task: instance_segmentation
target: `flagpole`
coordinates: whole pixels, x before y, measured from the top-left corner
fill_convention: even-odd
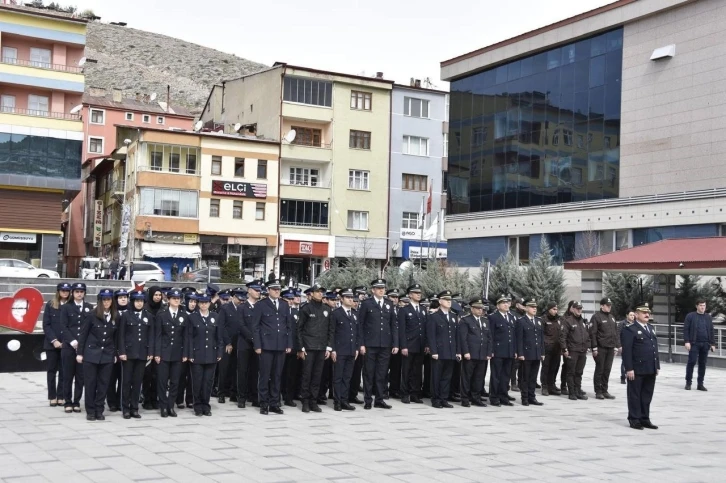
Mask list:
[[[426,197],[425,194],[422,198],[422,207],[421,214],[422,218],[421,223],[420,248],[419,257],[419,267],[422,271],[423,257],[423,246],[424,232],[426,228],[425,223],[426,216],[426,212],[425,205]]]

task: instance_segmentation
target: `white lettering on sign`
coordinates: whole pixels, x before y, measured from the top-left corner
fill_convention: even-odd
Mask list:
[[[299,253],[304,254],[312,254],[313,252],[313,243],[305,242],[300,242],[299,247]]]
[[[0,232],[0,242],[17,243],[36,243],[36,234],[32,234],[9,232]]]

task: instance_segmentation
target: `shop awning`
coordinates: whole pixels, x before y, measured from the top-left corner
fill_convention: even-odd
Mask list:
[[[201,258],[201,247],[198,245],[188,245],[165,243],[159,243],[141,242],[141,252],[142,256],[152,258],[183,258],[194,259]]]

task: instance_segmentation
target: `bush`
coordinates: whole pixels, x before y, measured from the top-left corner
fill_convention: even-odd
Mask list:
[[[233,257],[221,263],[220,268],[220,283],[239,283],[241,280],[240,274],[241,272],[238,258]]]

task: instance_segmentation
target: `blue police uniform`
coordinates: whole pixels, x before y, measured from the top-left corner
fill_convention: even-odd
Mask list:
[[[126,360],[122,362],[123,366],[122,403],[124,414],[138,413],[138,406],[146,363],[153,352],[153,332],[154,318],[151,313],[143,309],[139,311],[134,309],[126,311],[120,318],[118,326],[118,356],[125,356]]]
[[[633,371],[635,376],[634,380],[627,380],[628,419],[632,427],[639,429],[652,426],[650,419],[650,406],[653,396],[657,373],[660,367],[657,337],[649,323],[644,326],[637,321],[631,325],[623,328],[621,332],[621,342],[623,350],[622,357],[626,372]]]
[[[209,311],[204,316],[199,310],[189,315],[189,322],[186,331],[186,347],[187,357],[192,361],[192,371],[195,415],[211,415],[210,399],[216,365],[224,350],[222,328],[219,324],[217,313]]]
[[[83,367],[85,396],[84,400],[88,420],[104,419],[103,414],[108,387],[112,370],[116,355],[115,338],[116,322],[111,313],[105,314],[100,317],[93,311],[89,316],[85,317],[78,341],[78,355],[83,357]]]
[[[358,331],[358,319],[357,315],[353,309],[347,309],[343,307],[339,307],[332,312],[331,317],[331,321],[334,326],[334,335],[332,349],[336,356],[336,360],[334,363],[334,374],[333,378],[334,390],[334,398],[336,403],[345,406],[346,410],[353,407],[348,405],[350,379],[352,377],[356,354],[359,350]]]
[[[545,354],[544,339],[544,333],[542,320],[538,317],[530,318],[527,314],[516,321],[516,336],[517,348],[516,352],[518,357],[524,357],[524,360],[520,361],[522,369],[522,376],[520,382],[520,390],[523,405],[528,405],[532,403],[537,405],[541,404],[536,399],[536,381],[542,359]]]
[[[168,415],[175,416],[174,403],[177,397],[183,366],[183,360],[186,356],[185,349],[186,329],[189,324],[189,317],[180,305],[174,314],[170,306],[158,312],[155,318],[154,331],[153,356],[160,358],[157,371],[157,381],[158,385],[157,392],[161,411],[166,410]]]
[[[432,407],[450,407],[447,401],[450,393],[452,376],[457,353],[457,325],[456,316],[451,312],[444,312],[440,310],[428,316],[427,321],[427,333],[426,337],[432,356],[438,356],[438,358],[432,361]]]
[[[254,330],[253,343],[255,350],[261,350],[259,358],[258,396],[262,413],[271,408],[280,409],[280,391],[282,372],[286,350],[292,348],[292,317],[288,303],[280,298],[276,299],[266,298],[256,303],[254,307],[254,317],[253,326]]]
[[[359,319],[359,335],[358,340],[366,350],[363,365],[364,399],[367,407],[373,402],[374,388],[375,388],[376,405],[384,405],[383,397],[386,389],[386,379],[392,348],[397,347],[399,343],[396,317],[395,312],[390,300],[370,298],[362,302],[358,311]]]
[[[72,343],[77,343],[80,336],[83,320],[93,311],[93,306],[85,301],[77,305],[71,294],[71,300],[61,307],[61,339],[62,343],[61,354],[61,359],[63,374],[63,395],[66,410],[72,407],[74,411],[80,412],[80,400],[83,392],[84,382],[83,364],[76,361],[77,349],[73,347]],[[85,283],[72,284],[72,290],[85,290]],[[75,388],[72,386],[75,378]]]
[[[51,401],[58,399],[63,399],[63,373],[61,361],[62,348],[55,348],[54,343],[62,343],[61,338],[62,334],[61,311],[64,305],[60,302],[57,308],[53,308],[53,300],[47,302],[43,314],[43,325],[44,337],[43,348],[46,355],[48,399]],[[61,283],[57,285],[57,291],[65,290],[70,291],[71,284],[67,283]],[[55,402],[50,405],[55,406]]]
[[[255,320],[254,305],[248,301],[242,302],[241,313],[240,327],[237,339],[237,379],[238,405],[244,406],[246,401],[250,399],[255,405],[258,401],[258,387],[259,357],[255,352],[253,343],[255,327]]]
[[[462,357],[462,370],[461,385],[462,405],[466,406],[468,402],[472,402],[476,405],[484,405],[481,399],[484,388],[484,383],[488,367],[488,361],[492,354],[492,335],[488,318],[484,315],[477,317],[471,314],[462,318],[457,328],[458,350]],[[469,360],[464,356],[469,353]]]
[[[236,387],[237,383],[236,379],[237,357],[239,333],[241,329],[243,312],[242,310],[243,302],[236,300],[221,305],[218,313],[220,326],[222,327],[223,343],[224,347],[232,345],[232,352],[228,354],[226,350],[223,352],[222,359],[218,365],[219,376],[218,395],[220,404],[224,402],[224,396],[236,396],[237,392]]]
[[[503,313],[498,310],[488,317],[492,333],[493,345],[493,357],[491,361],[490,392],[489,400],[491,404],[497,405],[501,403],[507,405],[512,403],[509,402],[508,389],[516,350],[515,343],[515,324],[514,317],[509,313]]]

